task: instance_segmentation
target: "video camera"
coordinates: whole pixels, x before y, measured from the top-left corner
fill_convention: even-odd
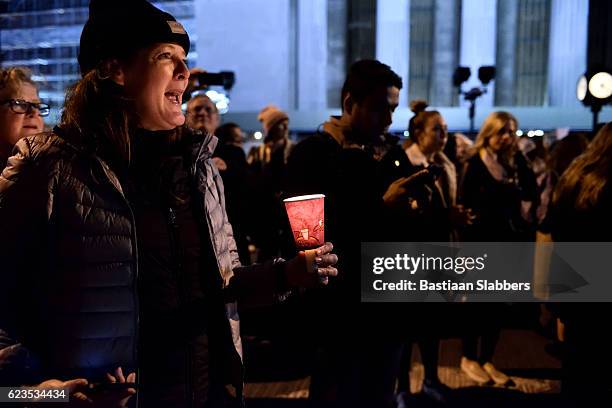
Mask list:
[[[218,73],[213,73],[207,72],[195,74],[197,78],[200,87],[205,86],[210,86],[214,85],[221,86],[226,90],[231,89],[235,83],[235,73],[231,71],[222,71]]]

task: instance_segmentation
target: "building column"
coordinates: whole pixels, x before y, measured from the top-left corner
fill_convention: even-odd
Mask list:
[[[376,0],[348,0],[347,43],[348,48],[347,61],[349,65],[361,59],[371,59],[375,58],[376,34]]]
[[[478,76],[478,68],[482,66],[495,66],[496,48],[497,10],[497,0],[462,0],[461,11],[461,39],[459,65],[469,67],[471,71],[471,78],[461,86],[466,90],[481,86]],[[477,101],[478,106],[487,107],[493,106],[493,98],[496,80],[490,82],[487,88],[488,92]]]
[[[347,18],[348,14],[347,7],[347,0],[327,0],[327,83],[326,87],[327,99],[327,108],[341,108],[341,89],[345,79],[347,66]]]
[[[433,70],[432,63],[432,58],[434,27],[434,0],[411,0],[409,14],[409,64],[408,99],[430,99],[430,84]]]
[[[327,0],[298,1],[298,44],[297,85],[298,89],[297,96],[297,110],[323,110],[327,108],[326,87],[327,47]]]
[[[516,40],[517,36],[519,0],[504,0],[497,3],[497,11],[496,64],[497,70],[496,74],[495,101],[495,106],[510,106],[514,105],[515,97],[515,71],[516,49]]]
[[[234,112],[257,110],[272,102],[282,109],[290,109],[290,45],[290,2],[286,0],[251,0],[247,2],[220,0],[194,0],[195,10],[197,54],[197,66],[211,72],[217,72],[221,70],[230,70],[236,72],[236,83],[231,92],[231,102],[230,109]],[[275,78],[271,82],[268,78]]]
[[[454,71],[458,64],[459,48],[460,22],[460,15],[461,0],[435,0],[434,23],[434,42],[432,58],[432,76],[430,86],[430,104],[434,106],[456,106],[458,100],[455,89],[452,86],[452,79]]]
[[[404,107],[408,106],[408,102],[407,98],[409,62],[409,0],[378,0],[376,10],[377,14],[376,19],[376,59],[390,66],[403,80],[403,87],[400,93],[400,107]]]
[[[550,0],[519,0],[519,10],[516,63],[516,87],[515,104],[519,106],[544,106],[547,102],[548,58],[550,31]]]
[[[548,104],[551,106],[578,107],[583,105],[576,98],[576,86],[578,79],[586,70],[587,37],[589,5],[587,1],[581,0],[552,0],[551,11],[550,43],[548,65]]]

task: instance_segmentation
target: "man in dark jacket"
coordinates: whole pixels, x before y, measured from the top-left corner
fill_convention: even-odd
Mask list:
[[[384,310],[368,308],[360,306],[360,242],[379,241],[386,224],[386,213],[404,198],[405,189],[401,181],[393,184],[386,192],[377,171],[377,164],[367,147],[378,140],[392,122],[392,115],[398,104],[402,80],[388,66],[373,60],[361,60],[351,66],[342,90],[342,116],[330,118],[323,126],[323,131],[299,143],[289,157],[287,191],[296,194],[322,193],[326,195],[326,236],[334,240],[335,249],[340,255],[341,280],[332,283],[330,287],[310,294],[316,316],[326,317],[325,325],[317,321],[314,331],[328,339],[333,338],[332,342],[320,342],[320,361],[312,380],[311,398],[332,402],[329,395],[335,393],[340,406],[392,406],[395,369],[402,343],[393,334]]]

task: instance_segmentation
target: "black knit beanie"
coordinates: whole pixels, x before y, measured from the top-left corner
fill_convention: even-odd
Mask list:
[[[182,46],[187,55],[190,47],[189,37],[182,25],[171,15],[158,9],[146,0],[91,0],[89,7],[89,18],[84,27],[81,35],[78,59],[82,76],[94,68],[102,61],[111,57],[126,57],[143,48],[155,43],[174,43]]]

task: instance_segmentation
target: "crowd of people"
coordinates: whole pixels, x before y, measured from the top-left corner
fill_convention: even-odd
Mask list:
[[[360,299],[362,241],[457,242],[612,241],[611,192],[612,124],[605,124],[593,139],[574,133],[550,146],[517,136],[518,119],[509,112],[495,111],[486,118],[474,141],[462,134],[449,134],[446,119],[421,100],[412,101],[409,136],[403,144],[389,132],[403,80],[384,63],[361,59],[350,66],[341,93],[341,116],[331,116],[316,133],[297,143],[289,138],[290,116],[272,104],[259,113],[264,140],[247,154],[244,150],[245,136],[239,124],[223,122],[215,104],[203,93],[191,93],[184,114],[180,105],[194,86],[185,59],[190,47],[189,36],[175,18],[143,0],[134,1],[117,10],[112,1],[91,0],[89,17],[81,36],[79,59],[82,77],[68,92],[59,125],[44,132],[43,118],[50,110],[40,99],[30,71],[17,67],[0,70],[0,251],[0,385],[68,389],[74,406],[215,407],[243,405],[244,371],[239,312],[257,308],[274,308],[291,298],[299,306],[280,329],[305,336],[314,349],[309,397],[314,406],[404,407],[409,385],[412,342],[418,344],[425,370],[422,392],[443,403],[449,391],[437,375],[440,340],[452,334],[462,338],[461,370],[477,383],[513,387],[513,380],[492,364],[508,304],[361,304]],[[566,304],[547,307],[565,331],[563,390],[571,403],[588,399],[594,386],[600,392],[610,392],[610,351],[599,331],[604,304]],[[327,243],[313,250],[314,259],[295,247],[281,199],[302,194],[325,194]]]

